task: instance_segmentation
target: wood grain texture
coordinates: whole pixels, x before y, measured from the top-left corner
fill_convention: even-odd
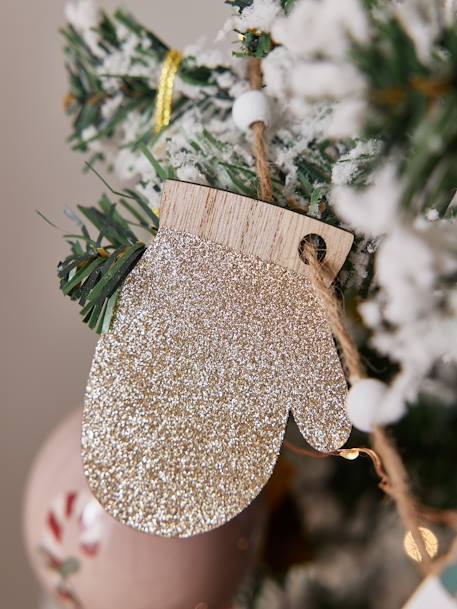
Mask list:
[[[204,239],[212,241],[239,252],[255,256],[267,262],[271,262],[302,275],[308,273],[308,268],[299,257],[299,247],[303,238],[311,234],[319,235],[326,243],[325,261],[331,281],[335,278],[345,261],[353,243],[353,235],[347,232],[301,214],[257,200],[221,190],[180,181],[168,180],[164,185],[161,210],[161,226],[196,235]]]

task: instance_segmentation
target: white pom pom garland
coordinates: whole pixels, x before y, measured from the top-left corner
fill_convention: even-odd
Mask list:
[[[382,426],[391,424],[400,420],[407,413],[407,405],[401,395],[398,395],[394,388],[389,392],[387,396],[382,402],[380,411],[377,419],[377,423]]]
[[[371,432],[376,424],[379,422],[379,417],[381,410],[381,404],[386,395],[388,390],[388,386],[379,380],[367,378],[357,381],[350,389],[347,395],[346,402],[346,410],[349,418],[354,427],[364,432]]]
[[[238,128],[243,131],[247,131],[254,122],[262,122],[267,126],[271,124],[271,112],[268,98],[262,91],[256,90],[252,90],[244,93],[236,99],[233,105],[232,112],[233,121]]]

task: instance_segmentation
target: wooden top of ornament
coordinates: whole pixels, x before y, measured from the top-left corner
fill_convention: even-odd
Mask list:
[[[308,271],[299,254],[300,243],[307,235],[318,235],[324,240],[326,247],[325,262],[330,282],[336,277],[347,257],[352,246],[354,237],[348,232],[304,215],[258,200],[225,191],[181,181],[167,180],[164,185],[161,208],[161,226],[192,234],[219,244],[236,251],[255,256],[266,262],[271,262],[305,276]]]

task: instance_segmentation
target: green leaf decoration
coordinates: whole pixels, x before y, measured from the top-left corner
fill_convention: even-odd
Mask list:
[[[133,227],[141,229],[145,234],[155,236],[159,223],[158,218],[139,194],[130,190],[117,193],[118,201],[114,202],[104,193],[95,207],[77,206],[79,211],[97,233],[96,237],[91,237],[89,228],[75,214],[70,214],[78,226],[81,232],[65,234],[65,238],[71,247],[71,253],[57,266],[61,292],[71,299],[78,302],[84,322],[99,333],[108,331],[114,314],[120,291],[125,280],[141,258],[146,248],[144,241],[136,233]]]

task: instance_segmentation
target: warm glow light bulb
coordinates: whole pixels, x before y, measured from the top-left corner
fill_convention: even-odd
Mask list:
[[[344,449],[340,451],[340,456],[348,460],[354,460],[358,458],[360,454],[359,450],[355,448],[351,449]]]
[[[427,553],[430,558],[433,558],[438,552],[438,539],[432,531],[424,527],[420,527],[419,530],[422,536]],[[422,562],[422,556],[412,535],[411,530],[405,535],[404,542],[404,548],[407,555],[416,562]]]

